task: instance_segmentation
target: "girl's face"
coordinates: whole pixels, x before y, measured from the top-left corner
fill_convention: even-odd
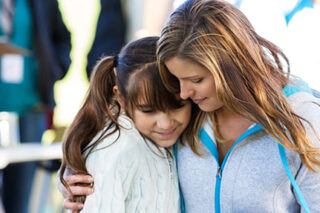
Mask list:
[[[164,147],[169,147],[173,145],[185,129],[190,121],[191,113],[191,103],[187,100],[185,105],[175,110],[170,110],[167,112],[156,111],[152,111],[148,105],[140,105],[135,108],[133,112],[133,120],[138,130],[144,135],[150,139],[159,146]]]
[[[180,85],[180,94],[181,98],[185,100],[189,98],[196,104],[197,104],[202,111],[209,112],[215,111],[219,109],[223,106],[223,103],[218,99],[215,86],[215,82],[212,74],[210,71],[203,67],[186,59],[182,59],[178,57],[174,57],[164,62],[170,73],[176,77],[179,81]]]

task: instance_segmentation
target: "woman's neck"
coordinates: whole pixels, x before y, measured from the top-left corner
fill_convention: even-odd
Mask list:
[[[222,107],[222,108],[215,112],[217,117],[217,120],[218,130],[223,139],[227,141],[233,142],[232,145],[253,123],[253,122],[242,116],[230,110],[225,107]]]
[[[229,150],[235,142],[253,123],[253,122],[249,120],[244,117],[237,114],[232,111],[229,110],[224,107],[215,112],[216,117],[211,117],[212,121],[212,122],[216,122],[217,129],[221,138],[222,138],[222,141],[217,141],[217,145],[219,156],[219,162],[221,165],[224,159],[224,158]]]

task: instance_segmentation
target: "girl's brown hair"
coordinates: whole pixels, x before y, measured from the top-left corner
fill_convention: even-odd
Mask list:
[[[133,109],[143,102],[148,104],[153,111],[165,111],[182,107],[184,103],[180,100],[179,96],[169,92],[162,83],[158,69],[156,58],[156,44],[159,37],[147,37],[142,39],[132,42],[123,48],[118,57],[106,57],[101,59],[95,67],[91,78],[88,92],[83,104],[66,133],[63,142],[63,159],[60,171],[60,180],[67,189],[71,192],[63,176],[67,167],[77,174],[89,174],[85,164],[88,156],[101,141],[109,135],[116,133],[120,134],[120,126],[118,122],[118,118],[120,114],[120,104],[118,103],[113,91],[114,86],[117,86],[124,101],[125,111],[129,117]],[[77,201],[84,202],[86,196],[73,196]],[[96,140],[92,142],[93,138],[101,131],[103,131],[100,137]],[[110,133],[106,134],[107,130]]]
[[[189,60],[202,66],[211,72],[214,78],[218,97],[228,109],[262,126],[266,132],[272,136],[281,144],[299,154],[301,159],[310,170],[315,171],[315,165],[320,166],[320,152],[309,138],[301,121],[304,119],[295,114],[283,93],[282,89],[289,81],[289,63],[286,57],[278,47],[257,34],[248,20],[236,7],[222,0],[188,0],[174,12],[163,30],[159,40],[157,53],[160,73],[163,80],[168,89],[174,92],[179,92],[179,81],[170,73],[165,65],[166,61],[173,57],[177,57]],[[192,150],[197,154],[199,146],[198,132],[206,116],[206,112],[200,112],[195,120],[193,129],[189,136],[188,142]],[[216,138],[223,140],[219,134],[216,123],[214,122],[214,130]]]

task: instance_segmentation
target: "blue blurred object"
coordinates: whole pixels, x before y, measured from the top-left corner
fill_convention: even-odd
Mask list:
[[[234,4],[237,8],[240,8],[241,5],[243,0],[236,0]]]
[[[288,13],[287,13],[285,17],[287,25],[295,14],[305,8],[313,8],[314,6],[314,4],[312,0],[300,0],[292,10]]]

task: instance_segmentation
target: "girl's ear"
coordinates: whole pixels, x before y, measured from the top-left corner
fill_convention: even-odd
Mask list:
[[[120,92],[118,88],[118,86],[114,86],[113,89],[114,95],[115,93],[116,98],[122,109],[126,108],[125,107],[125,103],[123,97]]]

